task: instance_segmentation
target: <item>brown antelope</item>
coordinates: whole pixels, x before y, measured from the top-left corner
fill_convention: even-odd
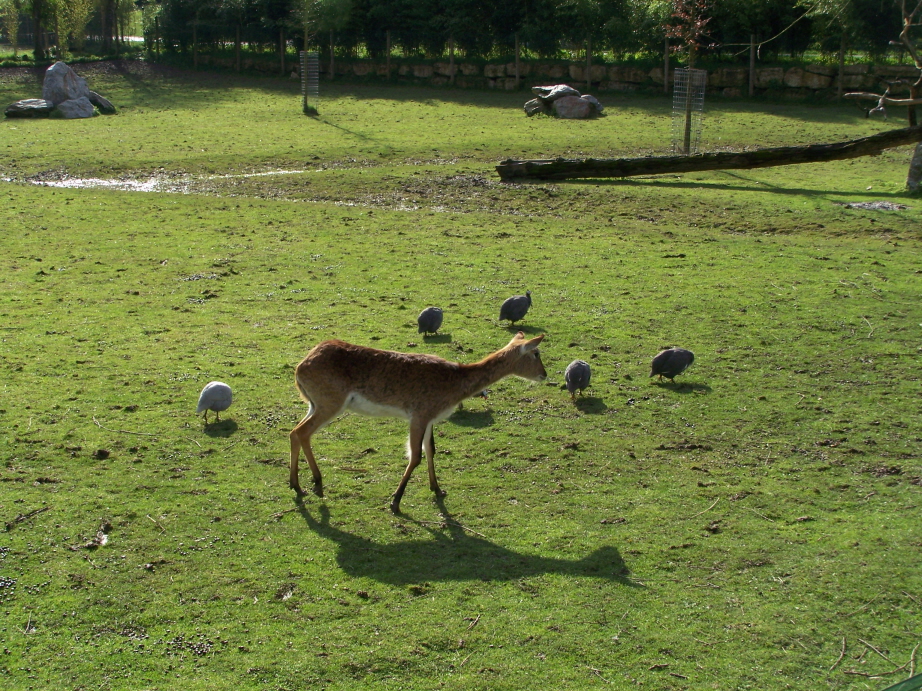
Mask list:
[[[433,355],[399,353],[350,344],[339,340],[325,341],[314,347],[296,368],[295,382],[303,400],[309,404],[309,412],[290,433],[290,486],[300,496],[304,495],[299,483],[298,470],[299,455],[302,448],[312,472],[315,494],[322,496],[322,477],[313,455],[310,440],[312,435],[346,410],[365,415],[405,418],[410,421],[409,462],[391,502],[391,510],[396,514],[400,513],[400,502],[411,474],[421,460],[423,448],[427,458],[430,489],[440,497],[446,494],[437,483],[434,466],[433,425],[449,416],[459,403],[510,374],[538,382],[548,377],[537,349],[544,335],[529,339],[521,331],[506,346],[476,363],[464,364],[448,361]]]

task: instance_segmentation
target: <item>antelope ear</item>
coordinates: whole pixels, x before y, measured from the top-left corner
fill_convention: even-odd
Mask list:
[[[541,341],[545,338],[545,333],[528,341],[520,347],[522,354],[532,351],[538,348]]]

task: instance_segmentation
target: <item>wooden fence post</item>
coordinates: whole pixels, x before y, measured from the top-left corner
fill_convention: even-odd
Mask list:
[[[751,98],[754,94],[755,84],[755,73],[756,51],[756,35],[751,33],[750,42],[749,80],[748,94]]]
[[[670,51],[668,35],[665,39],[664,60],[664,93],[668,95],[670,91],[669,86],[670,79],[669,74],[669,69],[670,65],[669,56]]]

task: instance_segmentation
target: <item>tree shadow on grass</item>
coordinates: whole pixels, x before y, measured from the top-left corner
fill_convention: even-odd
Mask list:
[[[329,508],[324,504],[319,505],[319,520],[313,516],[301,499],[297,499],[298,509],[307,526],[320,536],[336,544],[338,548],[336,559],[341,569],[351,577],[370,578],[379,582],[400,585],[418,584],[430,581],[470,581],[499,582],[550,574],[603,578],[633,587],[643,587],[629,578],[630,572],[616,547],[609,546],[600,547],[581,559],[571,560],[527,554],[508,549],[466,529],[451,517],[441,499],[437,500],[443,520],[438,526],[408,519],[428,531],[431,538],[387,543],[380,543],[331,525]]]
[[[518,183],[545,184],[551,183],[564,186],[588,185],[618,187],[657,187],[667,189],[702,189],[728,191],[761,192],[776,194],[815,197],[835,204],[835,199],[828,199],[829,195],[874,199],[904,199],[907,195],[905,191],[894,192],[857,190],[847,191],[831,188],[827,189],[809,189],[797,186],[782,186],[753,178],[726,170],[713,170],[711,171],[690,171],[719,174],[734,179],[738,183],[722,182],[716,179],[693,181],[675,179],[675,173],[615,178],[593,178],[545,181],[547,180],[514,181]]]

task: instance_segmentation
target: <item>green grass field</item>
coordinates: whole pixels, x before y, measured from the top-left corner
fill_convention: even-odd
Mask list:
[[[524,118],[521,94],[324,86],[318,119],[300,114],[297,84],[119,64],[79,70],[121,113],[82,121],[5,119],[0,140],[0,286],[0,421],[4,428],[0,474],[0,687],[13,689],[432,688],[882,689],[916,672],[922,625],[919,360],[922,334],[920,201],[903,194],[910,148],[852,161],[759,170],[555,184],[500,184],[492,166],[505,157],[641,155],[669,150],[670,102],[653,97],[609,96],[606,117],[588,123]],[[411,480],[398,517],[386,508],[404,467],[405,422],[346,415],[314,437],[327,495],[298,502],[287,486],[288,432],[306,411],[293,386],[293,368],[314,344],[328,338],[473,362],[506,343],[515,331],[497,319],[502,300],[527,288],[535,303],[520,329],[547,336],[541,352],[550,377],[544,385],[506,379],[437,427],[439,481],[449,496],[436,502],[421,467]],[[854,108],[708,101],[704,136],[709,150],[838,141],[904,125],[866,119]],[[672,344],[693,349],[697,362],[673,384],[648,379],[651,356]],[[208,427],[194,413],[198,392],[214,378],[234,387],[235,405]],[[40,186],[92,177],[156,183],[176,193]],[[41,93],[34,73],[0,69],[0,99],[9,102]],[[565,365],[578,357],[593,365],[592,386],[574,404],[561,387]],[[445,308],[445,323],[438,337],[416,334],[416,314],[431,303]],[[893,212],[846,206],[876,200],[906,206]]]

